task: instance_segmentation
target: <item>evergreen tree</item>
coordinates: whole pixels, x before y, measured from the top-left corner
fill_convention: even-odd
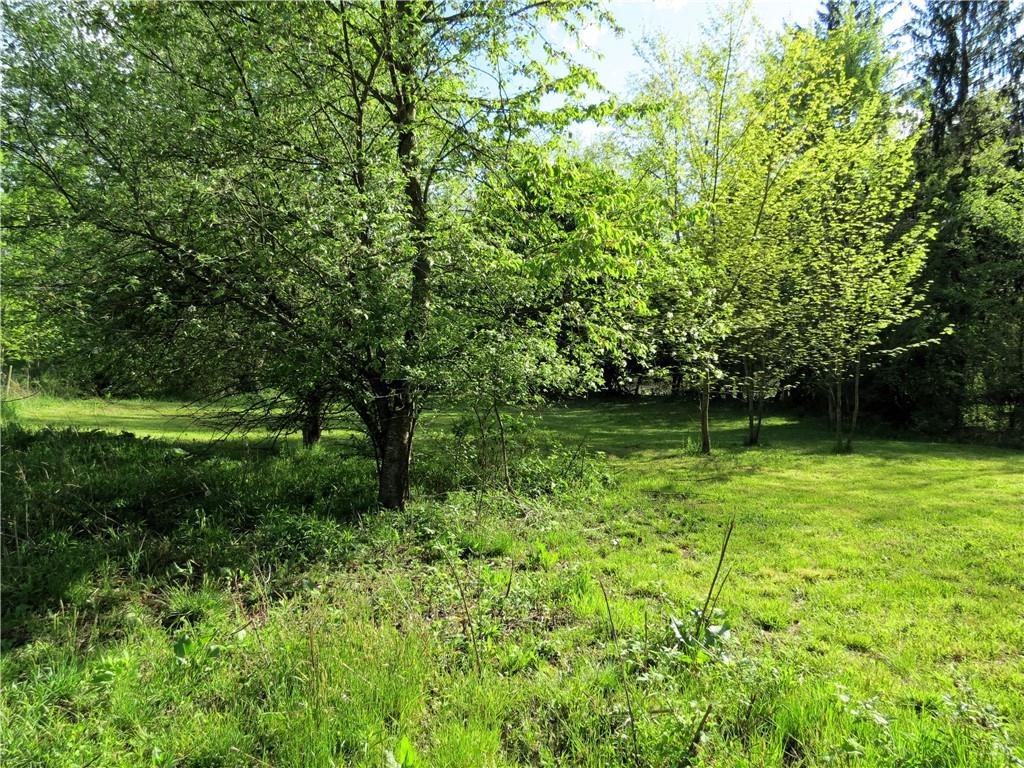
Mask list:
[[[915,50],[915,67],[919,84],[929,94],[931,149],[935,156],[943,154],[945,142],[964,115],[970,99],[982,91],[998,89],[1011,99],[1018,119],[1021,115],[1021,90],[1024,85],[1024,42],[1019,31],[1024,14],[1024,3],[1003,0],[927,0],[924,6],[918,7],[910,28]],[[961,132],[958,138],[963,142],[970,137]]]
[[[922,143],[916,162],[922,191],[919,207],[937,203],[940,228],[921,280],[930,310],[893,338],[896,345],[911,339],[937,335],[951,325],[954,334],[937,346],[920,349],[907,359],[886,371],[879,381],[896,414],[901,413],[926,426],[943,430],[974,426],[1019,429],[1024,377],[1024,347],[1019,297],[1024,274],[1019,249],[1022,210],[1011,203],[1019,196],[1021,149],[1021,99],[1024,46],[1020,33],[1024,3],[1008,2],[930,0],[918,8],[910,26],[914,49],[913,64],[922,101],[929,106],[926,118],[929,140]]]

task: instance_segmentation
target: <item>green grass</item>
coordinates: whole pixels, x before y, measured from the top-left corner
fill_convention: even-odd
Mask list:
[[[723,406],[714,419],[715,455],[696,456],[695,409],[688,402],[588,403],[543,411],[539,426],[567,449],[531,466],[532,489],[565,476],[581,443],[607,454],[606,471],[589,462],[576,489],[519,495],[444,489],[442,479],[455,476],[447,414],[425,421],[418,455],[416,500],[403,515],[372,511],[372,462],[345,433],[308,454],[291,445],[251,452],[237,438],[212,449],[200,441],[211,434],[172,403],[38,400],[18,402],[18,420],[33,430],[50,423],[154,437],[148,441],[69,433],[8,434],[3,467],[3,736],[5,765],[438,765],[1019,766],[1024,756],[1024,454],[1017,451],[866,435],[851,455],[836,456],[819,420],[780,414],[767,420],[764,448],[742,448],[743,419]],[[735,519],[719,606],[732,637],[691,639],[691,610],[703,603],[726,527]]]
[[[234,430],[228,425],[217,420],[217,408],[173,401],[140,399],[122,400],[87,398],[73,400],[35,394],[16,401],[13,405],[19,423],[32,430],[48,426],[63,427],[74,427],[81,430],[103,430],[117,433],[126,432],[143,437],[151,437],[174,441],[203,442],[228,439],[237,442],[267,440],[272,436],[264,430],[256,429],[244,434]],[[351,435],[353,431],[345,429],[328,432],[328,441]],[[296,442],[300,440],[297,434],[281,436],[287,442]]]
[[[175,440],[208,440],[219,435],[216,429],[202,422],[194,409],[180,402],[147,400],[112,400],[95,398],[71,400],[33,394],[15,402],[14,406],[19,423],[28,428],[37,429],[48,426],[73,427],[83,430],[104,430],[112,432],[128,432],[143,436]]]

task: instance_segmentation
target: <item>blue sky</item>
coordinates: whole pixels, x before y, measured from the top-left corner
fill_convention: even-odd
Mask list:
[[[625,95],[630,77],[638,71],[641,65],[634,52],[634,46],[645,33],[662,32],[684,45],[698,41],[702,24],[724,8],[725,3],[712,0],[612,0],[607,6],[624,32],[620,37],[606,28],[592,27],[584,30],[582,42],[589,47],[600,51],[604,57],[593,64],[606,88],[621,95]],[[785,23],[809,24],[821,5],[813,0],[757,0],[751,4],[753,13],[769,31],[781,30]]]
[[[617,36],[611,29],[594,25],[582,30],[579,49],[575,41],[566,39],[558,41],[561,45],[577,52],[577,57],[592,66],[607,90],[620,96],[628,96],[630,80],[640,72],[642,64],[635,52],[635,46],[646,33],[661,31],[684,46],[698,41],[703,23],[725,8],[728,0],[609,0],[607,6],[624,32]],[[823,4],[822,0],[751,0],[752,14],[758,19],[767,33],[779,32],[786,24],[810,25]],[[904,0],[891,19],[889,26],[894,29],[906,22],[910,13],[909,1]],[[591,139],[596,125],[584,123],[572,131],[584,143]],[[591,52],[599,52],[601,56],[594,56]]]

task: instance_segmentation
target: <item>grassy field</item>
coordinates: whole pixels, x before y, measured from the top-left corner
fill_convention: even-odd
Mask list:
[[[696,456],[695,408],[687,402],[587,403],[538,414],[549,458],[530,468],[530,484],[518,496],[443,486],[455,474],[449,415],[424,420],[415,500],[402,515],[372,512],[372,463],[348,434],[336,434],[311,453],[286,445],[273,451],[235,439],[210,447],[210,430],[173,403],[29,399],[17,403],[18,421],[29,433],[7,433],[3,462],[3,736],[5,765],[359,766],[665,765],[762,766],[1001,766],[1024,762],[1024,453],[996,448],[864,436],[853,455],[836,456],[819,420],[779,414],[767,420],[764,448],[742,448],[743,419],[723,406],[714,421],[715,455]],[[718,610],[704,623],[693,612],[704,605],[726,529],[734,519]],[[154,440],[37,431],[47,423],[134,433]],[[581,444],[607,455],[601,460],[581,459]]]

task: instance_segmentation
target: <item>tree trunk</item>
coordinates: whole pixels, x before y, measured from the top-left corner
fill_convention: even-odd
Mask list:
[[[701,446],[700,453],[706,455],[711,453],[711,446],[709,426],[710,386],[710,373],[706,373],[702,386],[700,396],[700,414]]]
[[[506,436],[498,402],[494,401],[493,409],[497,425],[499,429],[499,436],[503,470],[506,489],[511,492],[513,489],[513,485],[510,473]]]
[[[835,389],[835,436],[836,442],[835,449],[837,453],[842,453],[844,444],[843,435],[843,384],[841,379],[838,379],[834,385]]]
[[[386,13],[381,5],[382,17],[389,15],[386,42],[380,53],[387,66],[394,87],[389,117],[397,135],[396,155],[405,178],[404,191],[406,206],[405,219],[414,251],[409,300],[409,323],[404,333],[405,347],[401,363],[414,366],[420,363],[421,342],[430,320],[432,258],[428,216],[427,185],[422,181],[417,136],[417,102],[423,81],[417,69],[418,48],[412,42],[422,24],[426,6],[414,3],[396,3],[392,15]],[[375,373],[370,386],[376,398],[371,405],[360,405],[362,416],[374,442],[378,473],[378,503],[386,509],[402,509],[409,496],[412,443],[416,420],[414,393],[409,381],[384,377],[385,366],[381,366]]]
[[[374,449],[378,483],[378,502],[381,507],[389,509],[402,509],[409,497],[412,445],[416,422],[416,410],[412,393],[407,381],[373,379],[370,384],[375,396],[369,404],[355,400],[349,402],[363,422]]]
[[[410,483],[411,450],[415,423],[415,411],[408,397],[395,398],[398,402],[380,409],[382,417],[379,437],[377,441],[378,473],[378,503],[383,507],[389,509],[402,509],[409,497]]]
[[[302,426],[302,442],[304,447],[310,448],[319,442],[322,434],[323,424],[323,404],[322,397],[318,394],[314,393],[307,396],[304,400],[304,418]]]
[[[678,397],[682,392],[682,385],[683,379],[681,371],[677,369],[673,369],[671,375],[671,395],[674,397]]]
[[[389,509],[402,509],[409,497],[410,483],[410,464],[412,437],[413,431],[411,418],[403,414],[396,414],[391,423],[381,455],[378,473],[378,503],[383,507]]]
[[[830,383],[826,388],[827,392],[828,410],[828,424],[830,430],[835,430],[836,426],[835,401],[835,392],[832,385]]]
[[[747,408],[748,424],[748,435],[746,441],[746,446],[755,446],[758,442],[758,430],[755,425],[755,418],[757,394],[756,380],[751,372],[749,363],[745,360],[744,363],[744,372],[746,380],[746,385],[744,391]]]
[[[858,358],[855,368],[852,398],[853,396],[852,408],[849,431],[848,431],[844,448],[845,452],[852,452],[852,441],[857,425],[859,413],[859,393],[860,371],[860,359]]]
[[[754,405],[752,398],[754,396],[748,392],[747,396],[748,400],[747,404],[748,416],[748,435],[745,442],[747,446],[753,446],[757,445],[757,437],[755,424]]]

